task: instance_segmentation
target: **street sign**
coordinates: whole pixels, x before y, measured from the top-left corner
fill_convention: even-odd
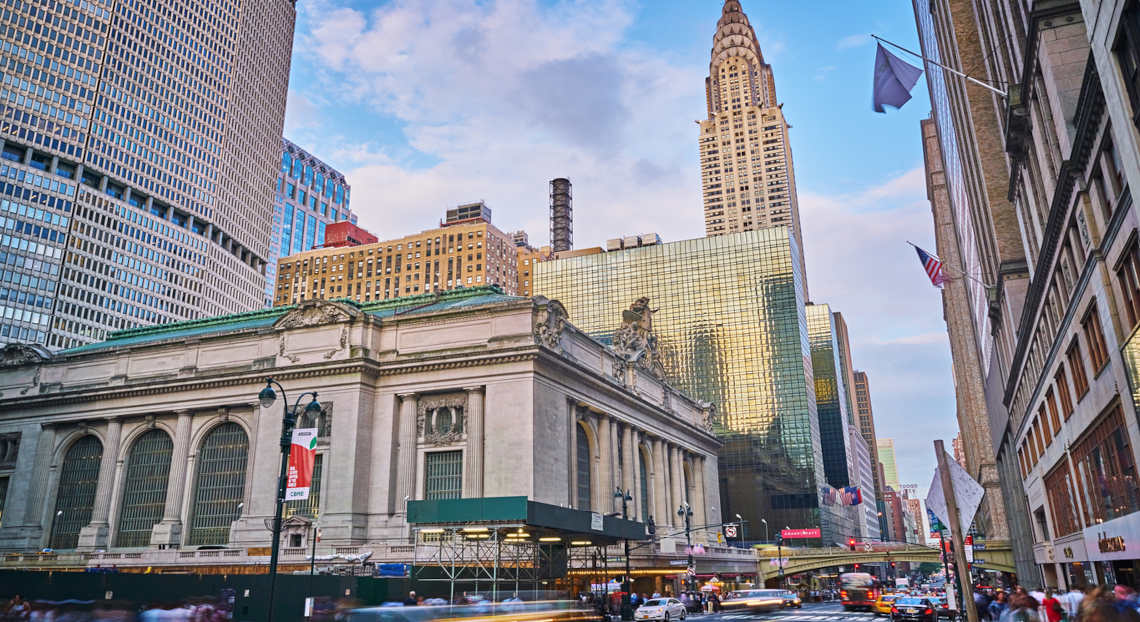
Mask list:
[[[695,568],[692,566],[688,566],[686,569],[686,574],[690,576],[694,576],[696,573]]]
[[[591,513],[591,530],[596,531],[604,531],[604,518],[603,514],[594,512],[596,513]]]
[[[673,560],[669,560],[669,565],[674,566],[682,566],[687,565],[687,560],[681,559],[677,559]]]
[[[980,558],[975,558],[972,563],[977,564],[985,564],[987,560]]]
[[[724,526],[724,534],[726,538],[731,539],[736,539],[738,536],[738,526],[734,524],[728,524]]]
[[[956,496],[961,528],[963,533],[968,532],[984,494],[984,490],[948,453],[946,462],[950,472],[951,481]],[[942,486],[940,470],[936,469],[934,475],[926,501],[927,507],[945,524],[950,525],[949,514]]]
[[[818,528],[805,528],[803,529],[784,529],[780,531],[780,536],[785,539],[812,539],[821,537],[821,530]]]

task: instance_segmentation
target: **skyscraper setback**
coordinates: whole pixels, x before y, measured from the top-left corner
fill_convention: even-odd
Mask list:
[[[755,230],[781,225],[791,227],[799,248],[803,248],[793,166],[787,124],[777,100],[772,67],[764,61],[755,33],[738,0],[725,0],[714,38],[708,76],[706,80],[707,120],[700,122],[699,144],[706,234],[711,236]],[[801,274],[805,274],[800,253]]]
[[[58,350],[103,338],[109,330],[246,310],[263,305],[271,226],[274,172],[278,166],[296,8],[291,0],[201,0],[181,4],[151,0],[123,3],[88,1],[14,4],[0,26],[0,179],[0,214],[6,234],[0,258],[0,342],[30,342]]]

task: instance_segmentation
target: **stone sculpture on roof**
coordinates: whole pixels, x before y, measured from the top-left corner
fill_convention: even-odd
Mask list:
[[[640,297],[622,315],[622,324],[615,334],[613,340],[613,350],[627,362],[647,370],[658,378],[664,378],[665,372],[658,347],[658,340],[653,330],[653,315],[658,310],[650,308],[648,297]]]

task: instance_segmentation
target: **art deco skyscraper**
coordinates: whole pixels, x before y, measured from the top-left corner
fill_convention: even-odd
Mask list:
[[[802,251],[802,240],[787,122],[777,101],[772,68],[764,60],[754,31],[738,0],[726,0],[713,42],[706,91],[708,119],[700,122],[699,141],[706,234],[710,236],[756,230],[780,225],[792,228],[796,243]]]
[[[58,350],[103,338],[109,330],[253,309],[263,305],[272,220],[273,182],[278,167],[295,16],[293,0],[140,0],[129,2],[59,0],[5,4],[0,25],[0,273],[0,342],[27,342]]]

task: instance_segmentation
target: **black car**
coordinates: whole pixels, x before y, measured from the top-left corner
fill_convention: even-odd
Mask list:
[[[895,600],[891,608],[891,622],[938,622],[938,607],[927,598],[908,596]]]
[[[949,608],[946,598],[939,596],[929,596],[928,598],[932,603],[939,616],[952,618],[956,616],[957,612]]]

